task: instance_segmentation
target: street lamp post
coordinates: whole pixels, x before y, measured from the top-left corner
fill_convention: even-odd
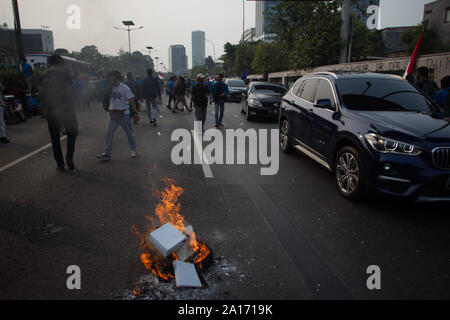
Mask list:
[[[205,38],[205,42],[206,41],[212,44],[213,48],[214,59],[214,63],[216,61],[215,46],[213,42]]]
[[[123,24],[127,27],[126,29],[124,28],[114,27],[115,29],[127,31],[128,32],[128,36],[129,52],[131,55],[131,43],[130,32],[135,30],[142,29],[143,27],[143,26],[135,28],[132,28],[130,27],[135,25],[133,21],[122,21]]]
[[[155,71],[158,72],[158,63],[159,57],[155,57],[156,63],[155,67],[156,65],[156,67]]]

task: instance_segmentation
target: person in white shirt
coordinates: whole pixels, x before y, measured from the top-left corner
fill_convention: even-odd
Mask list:
[[[131,123],[131,116],[136,124],[139,120],[139,119],[133,93],[128,86],[120,82],[122,75],[117,71],[111,71],[108,76],[108,80],[113,88],[110,96],[109,113],[109,120],[106,138],[104,153],[96,155],[97,158],[103,160],[109,160],[111,156],[113,140],[115,132],[120,125],[128,136],[128,140],[131,151],[131,157],[135,158],[137,155],[136,144]]]

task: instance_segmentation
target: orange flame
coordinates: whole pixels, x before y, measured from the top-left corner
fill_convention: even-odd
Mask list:
[[[176,185],[175,179],[167,178],[162,178],[166,186],[162,192],[152,187],[153,196],[160,200],[156,206],[155,213],[158,218],[161,225],[169,223],[185,234],[185,224],[184,217],[180,214],[181,206],[179,199],[184,192],[183,188]],[[147,216],[147,220],[151,223],[151,227],[147,227],[145,234],[140,233],[136,226],[131,227],[133,232],[137,235],[140,240],[140,246],[143,251],[140,258],[145,267],[158,277],[164,280],[174,279],[174,276],[166,270],[165,265],[167,262],[164,257],[160,257],[155,254],[156,250],[148,241],[149,234],[156,229],[155,217]],[[201,262],[210,254],[210,250],[203,241],[197,239],[195,233],[191,233],[189,243],[194,253],[194,263],[202,268]],[[180,260],[174,252],[170,257],[174,260]]]

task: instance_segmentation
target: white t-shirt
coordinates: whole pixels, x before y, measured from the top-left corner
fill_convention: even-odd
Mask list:
[[[113,87],[112,92],[110,98],[110,103],[109,110],[125,110],[125,114],[129,114],[129,100],[133,98],[134,98],[134,96],[130,88],[126,85],[122,83],[120,83],[117,87]]]

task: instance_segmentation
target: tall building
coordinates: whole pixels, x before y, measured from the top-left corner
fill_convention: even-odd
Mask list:
[[[192,67],[199,65],[204,65],[205,57],[205,32],[198,30],[192,32]]]
[[[54,50],[54,43],[53,32],[49,30],[33,29],[22,29],[22,38],[24,53],[27,54],[31,54],[52,53]],[[16,42],[15,33],[14,29],[0,29],[0,47],[5,47],[16,48]]]
[[[186,50],[184,46],[182,45],[171,45],[169,48],[169,71],[175,74],[180,75],[184,74],[188,70],[187,65],[187,61]]]
[[[255,40],[261,40],[265,41],[270,39],[274,35],[271,35],[268,29],[269,27],[269,21],[268,17],[273,9],[278,3],[280,1],[256,1],[255,6],[256,17],[255,22]]]
[[[428,29],[434,31],[442,43],[446,45],[450,45],[450,4],[448,0],[438,0],[424,5],[424,20],[428,20]]]

